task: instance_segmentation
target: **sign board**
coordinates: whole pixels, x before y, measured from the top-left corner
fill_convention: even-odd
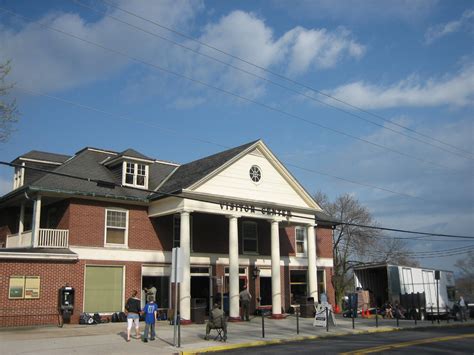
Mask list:
[[[318,308],[316,311],[315,317],[313,322],[313,326],[315,327],[317,326],[322,327],[326,327],[327,323],[326,312],[326,310],[321,307],[318,306]]]
[[[183,278],[183,258],[181,249],[178,247],[176,247],[172,249],[172,263],[171,278],[170,282],[175,283],[175,282],[180,283],[182,282]]]
[[[316,308],[316,312],[315,317],[313,322],[313,326],[327,327],[327,321],[331,321],[334,326],[336,326],[336,322],[334,314],[332,307],[332,305],[326,302],[321,302]],[[326,318],[326,309],[327,307],[328,317],[329,319]]]

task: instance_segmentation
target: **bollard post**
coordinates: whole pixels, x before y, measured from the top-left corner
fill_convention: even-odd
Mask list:
[[[262,309],[261,313],[262,327],[262,338],[265,338],[264,320],[264,312]]]
[[[431,316],[432,324],[434,324],[434,317],[433,308],[433,304],[431,304]]]
[[[328,307],[325,308],[326,318],[326,331],[329,332],[329,321],[328,317],[329,315],[328,311]]]
[[[446,306],[447,320],[448,325],[449,323],[449,316],[450,316],[449,312],[449,308]]]
[[[414,313],[414,317],[415,327],[417,324],[418,312],[416,309]]]
[[[376,305],[375,312],[376,328],[378,328],[378,308]]]
[[[295,307],[296,318],[297,328],[297,333],[299,336],[299,307]]]
[[[177,316],[178,330],[178,347],[180,347],[181,341],[180,323],[180,317],[179,312]]]
[[[355,329],[355,321],[354,312],[352,308],[350,308],[352,321],[352,329]]]
[[[396,322],[398,328],[399,326],[399,310],[397,305],[396,312]]]

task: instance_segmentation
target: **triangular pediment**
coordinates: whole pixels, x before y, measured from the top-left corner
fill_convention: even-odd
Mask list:
[[[260,201],[268,203],[285,205],[320,210],[319,206],[291,174],[266,146],[262,141],[259,141],[199,181],[190,186],[185,190],[208,195],[213,195],[248,201]],[[260,172],[260,180],[258,177]]]

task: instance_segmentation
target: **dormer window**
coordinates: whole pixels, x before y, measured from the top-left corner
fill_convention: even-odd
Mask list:
[[[26,170],[22,167],[15,167],[14,179],[13,184],[13,189],[16,189],[22,186],[23,186],[24,182],[24,170]],[[24,166],[24,162],[22,165]]]
[[[142,163],[128,162],[124,162],[124,170],[123,183],[124,185],[137,187],[146,188],[148,187],[148,165]]]

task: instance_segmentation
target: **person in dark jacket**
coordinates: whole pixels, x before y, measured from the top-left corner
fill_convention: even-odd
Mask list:
[[[125,307],[127,314],[127,342],[130,342],[131,329],[133,324],[135,324],[136,338],[140,340],[139,321],[139,317],[141,310],[141,300],[137,297],[138,293],[135,289],[131,296],[127,301]]]

